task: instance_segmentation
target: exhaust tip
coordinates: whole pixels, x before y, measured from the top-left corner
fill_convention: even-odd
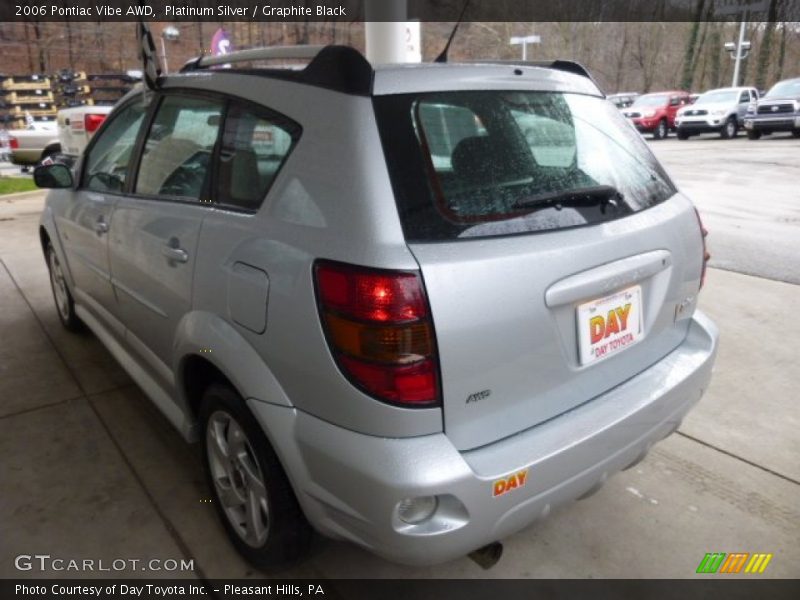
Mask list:
[[[469,554],[468,557],[485,570],[488,570],[498,563],[503,554],[503,545],[499,542],[493,542],[476,550]]]

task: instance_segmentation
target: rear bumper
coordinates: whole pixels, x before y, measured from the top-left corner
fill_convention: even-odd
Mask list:
[[[32,166],[38,163],[42,155],[43,149],[17,149],[11,151],[10,158],[11,163],[20,166]]]
[[[350,540],[390,560],[408,564],[432,564],[460,557],[486,544],[506,537],[549,514],[553,507],[592,492],[612,474],[634,464],[644,456],[653,444],[674,431],[708,386],[717,347],[717,328],[700,312],[695,313],[683,344],[650,368],[599,397],[556,418],[491,445],[467,452],[457,452],[444,433],[404,439],[377,438],[346,430],[297,411],[252,400],[248,402],[280,455],[309,520],[321,533]],[[439,495],[439,507],[430,520],[418,526],[405,525],[397,516],[397,504],[402,498]],[[495,497],[494,482],[525,470],[524,484]]]

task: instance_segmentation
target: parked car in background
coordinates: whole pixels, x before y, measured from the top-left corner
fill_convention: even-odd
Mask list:
[[[674,121],[678,109],[690,103],[690,97],[687,92],[679,91],[668,91],[646,94],[638,97],[628,109],[623,110],[623,114],[629,119],[640,133],[650,133],[655,140],[666,138],[670,130],[674,129]]]
[[[60,110],[57,114],[58,137],[61,148],[61,153],[66,156],[68,161],[73,160],[81,154],[94,134],[112,110],[113,106],[79,106]]]
[[[61,150],[56,123],[48,120],[48,122],[35,122],[30,124],[27,129],[11,130],[8,138],[11,162],[26,169],[39,163],[45,158],[58,154]]]
[[[58,315],[67,330],[88,326],[188,440],[198,440],[214,506],[236,550],[257,567],[273,566],[305,556],[313,528],[395,561],[419,565],[447,561],[494,543],[548,515],[558,504],[594,493],[612,474],[640,462],[655,443],[674,432],[708,386],[717,348],[717,328],[697,307],[706,267],[705,230],[691,201],[678,190],[649,148],[578,64],[427,64],[373,66],[352,47],[293,48],[311,62],[303,69],[236,68],[245,61],[287,56],[285,48],[253,50],[191,60],[181,73],[162,77],[145,96],[135,91],[119,102],[72,170],[56,162],[35,170],[36,183],[49,189],[39,232]]]
[[[744,123],[748,138],[752,140],[757,140],[763,135],[775,132],[790,132],[796,137],[800,137],[800,77],[781,81],[774,85],[762,99],[750,106],[747,112]]]
[[[638,96],[639,98],[639,93],[632,92],[624,93],[619,93],[608,95],[607,98],[610,101],[619,109],[623,109],[628,107],[632,105]]]
[[[677,138],[681,140],[687,140],[693,135],[704,133],[719,133],[723,138],[728,139],[736,137],[739,129],[743,124],[748,107],[758,100],[758,93],[755,87],[730,87],[711,90],[703,93],[693,104],[680,108],[677,113],[675,121]]]

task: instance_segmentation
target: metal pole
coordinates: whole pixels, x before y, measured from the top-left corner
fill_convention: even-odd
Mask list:
[[[739,84],[740,67],[743,56],[743,50],[742,50],[744,39],[747,20],[747,13],[746,10],[743,14],[743,19],[740,26],[739,36],[736,49],[735,64],[734,72],[733,76],[732,87],[737,87]]]
[[[162,57],[164,65],[164,75],[167,75],[169,73],[168,66],[166,50],[165,42],[163,34],[160,37],[162,53]]]
[[[527,61],[527,42],[523,42],[522,45],[522,61],[525,62]]]
[[[379,0],[368,0],[365,5],[365,30],[367,59],[373,64],[392,63],[403,63],[406,59],[406,32],[405,21],[407,17],[407,9],[405,0],[392,0],[388,2]]]

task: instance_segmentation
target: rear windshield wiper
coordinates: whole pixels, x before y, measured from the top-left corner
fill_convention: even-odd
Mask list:
[[[528,196],[519,200],[512,207],[516,209],[524,209],[539,206],[554,206],[558,208],[562,206],[588,206],[600,204],[604,209],[609,203],[616,208],[619,202],[623,200],[623,194],[613,186],[602,185],[541,193]]]

